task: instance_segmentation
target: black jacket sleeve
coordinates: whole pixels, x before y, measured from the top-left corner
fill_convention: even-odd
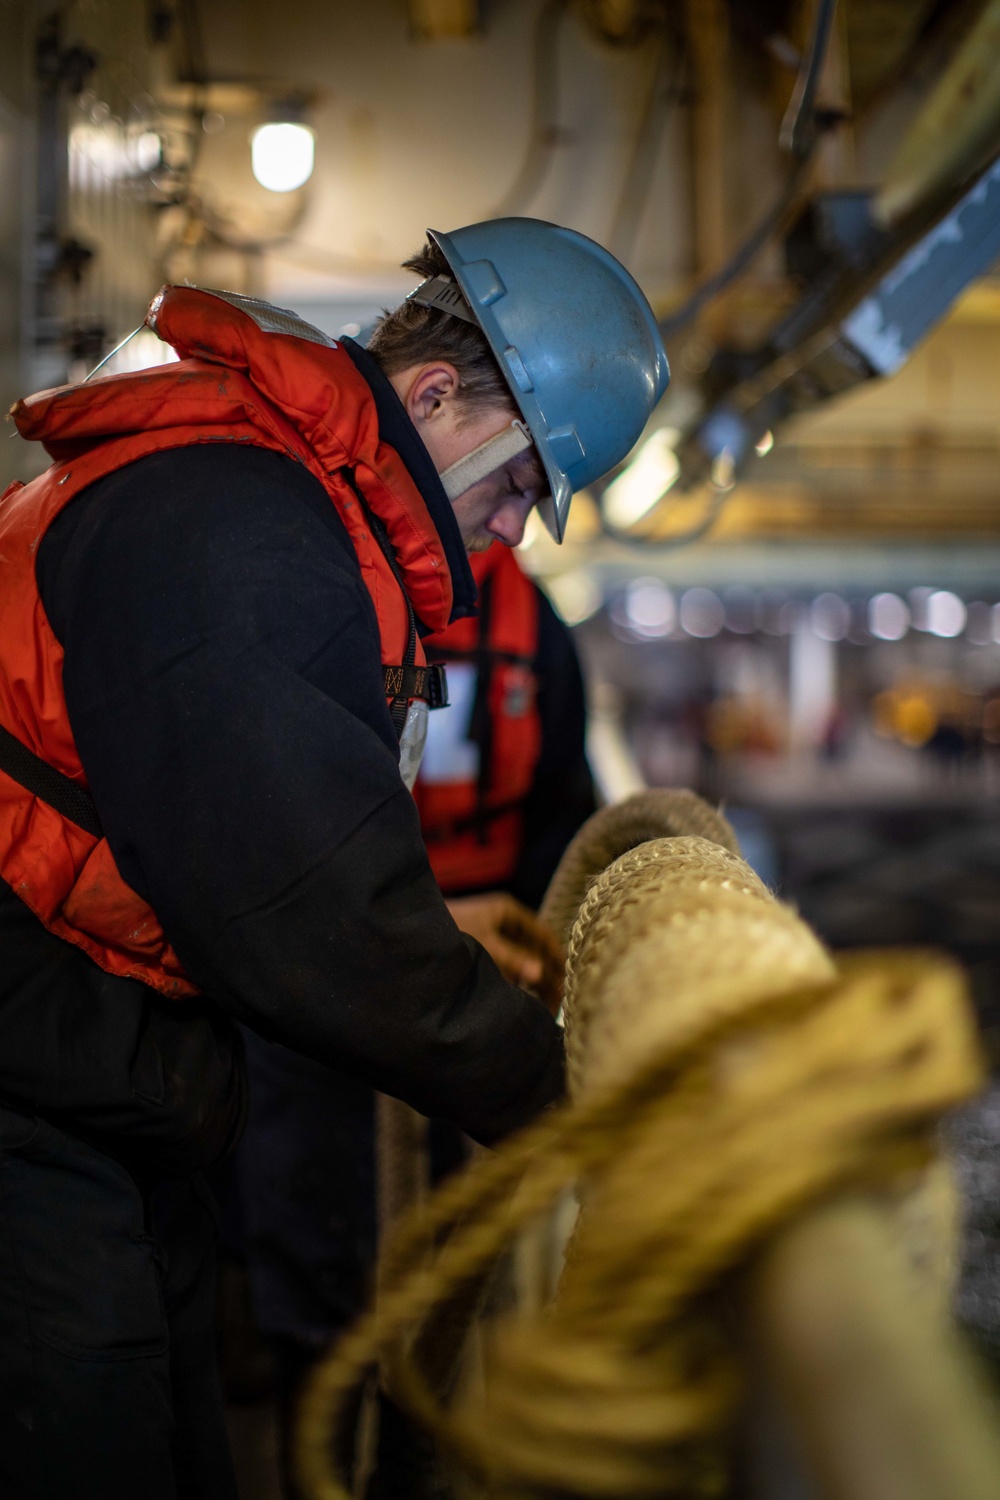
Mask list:
[[[524,838],[521,854],[509,889],[528,906],[538,908],[567,844],[595,809],[593,782],[585,751],[586,716],[584,682],[572,635],[544,594],[539,590],[539,627],[535,669],[539,685],[538,704],[541,727],[541,750],[532,786],[524,808]]]
[[[526,1121],[562,1091],[562,1035],[540,1003],[504,982],[483,950],[454,927],[424,855],[415,805],[399,778],[395,740],[383,693],[376,618],[345,531],[319,482],[288,458],[262,450],[221,443],[155,454],[111,475],[77,499],[49,529],[38,565],[46,612],[65,651],[64,680],[73,734],[121,875],[152,905],[191,977],[211,1000],[257,1031],[457,1123],[479,1140],[492,1140]]]

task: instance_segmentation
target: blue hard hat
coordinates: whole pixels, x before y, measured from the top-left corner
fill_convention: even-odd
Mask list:
[[[561,541],[572,494],[603,475],[630,452],[669,381],[669,368],[657,321],[644,294],[630,273],[602,246],[578,232],[532,218],[501,218],[442,233],[428,229],[429,237],[437,244],[506,377],[549,479],[551,495],[539,508],[556,541]]]

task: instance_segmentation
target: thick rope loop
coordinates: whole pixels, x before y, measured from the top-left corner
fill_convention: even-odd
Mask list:
[[[572,926],[567,990],[571,1100],[442,1188],[401,1226],[383,1263],[377,1314],[370,1311],[320,1368],[302,1406],[299,1454],[303,1485],[318,1500],[346,1500],[347,1481],[330,1471],[331,1435],[350,1408],[350,1396],[378,1361],[391,1371],[394,1395],[490,1493],[543,1500],[554,1491],[593,1500],[725,1494],[730,1424],[740,1392],[740,1360],[732,1341],[726,1292],[729,1279],[770,1236],[820,1199],[853,1183],[875,1190],[918,1180],[932,1153],[934,1120],[974,1090],[982,1077],[973,1023],[956,966],[929,954],[869,954],[834,963],[803,922],[774,898],[733,851],[677,827],[637,847],[628,803],[621,824],[633,843],[584,879],[577,846],[563,887],[580,893]],[[455,1303],[568,1188],[576,1188],[583,1206],[555,1298],[534,1313],[498,1320],[487,1330],[485,1380],[443,1384],[427,1363],[423,1338],[443,1309]],[[607,808],[598,846],[606,851],[619,843]]]

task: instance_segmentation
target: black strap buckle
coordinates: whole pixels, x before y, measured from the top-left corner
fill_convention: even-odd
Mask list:
[[[442,664],[427,666],[405,665],[387,665],[383,667],[384,684],[386,697],[407,702],[413,699],[425,700],[431,710],[449,706],[446,669]]]

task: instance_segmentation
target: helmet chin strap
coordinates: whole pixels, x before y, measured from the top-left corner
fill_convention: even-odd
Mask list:
[[[533,440],[527,426],[516,418],[508,427],[451,465],[439,475],[449,501],[454,500],[532,445]]]

